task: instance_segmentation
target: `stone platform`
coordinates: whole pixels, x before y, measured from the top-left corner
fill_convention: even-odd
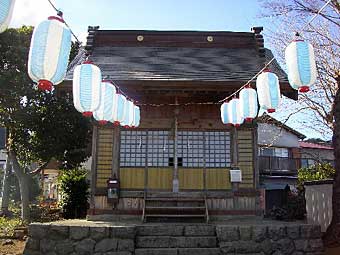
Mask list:
[[[210,224],[194,224],[156,223],[151,224],[111,222],[96,222],[73,220],[50,223],[34,223],[29,226],[29,237],[26,244],[24,255],[93,255],[198,255],[251,254],[263,255],[272,254],[278,255],[282,254],[307,255],[323,254],[323,245],[319,226],[297,223],[289,223],[273,221],[232,221]]]

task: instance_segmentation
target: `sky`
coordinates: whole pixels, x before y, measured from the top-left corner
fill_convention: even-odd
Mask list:
[[[252,26],[264,26],[265,46],[267,45],[266,31],[272,29],[269,22],[260,17],[262,0],[244,0],[240,1],[232,0],[119,0],[51,0],[57,8],[63,11],[65,20],[83,44],[86,42],[87,30],[87,26],[100,26],[100,29],[121,30],[190,30],[223,31],[240,31],[249,32]],[[49,16],[57,14],[50,5],[47,0],[17,0],[15,5],[14,12],[10,26],[13,27],[19,27],[22,25],[35,25]],[[302,132],[309,137],[320,137],[318,134],[311,130],[304,129]],[[293,119],[286,123],[294,128],[302,129],[297,126]],[[274,115],[280,120],[280,114]]]
[[[141,29],[150,30],[203,30],[250,31],[250,27],[262,25],[262,21],[256,17],[261,4],[255,0],[244,0],[240,1],[228,0],[119,0],[81,0],[52,0],[56,7],[64,12],[64,18],[78,37],[83,41],[86,37],[87,27],[90,25],[99,25],[101,29],[124,29],[137,30]],[[40,21],[51,15],[56,13],[46,0],[17,0],[15,5],[14,14],[10,26],[17,27],[23,25],[35,25]]]

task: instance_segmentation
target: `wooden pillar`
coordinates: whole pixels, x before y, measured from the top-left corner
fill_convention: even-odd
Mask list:
[[[148,146],[149,142],[149,133],[147,129],[146,134],[146,144],[145,161],[144,178],[144,198],[146,198],[146,193],[148,190],[148,150],[149,144]]]
[[[119,171],[120,165],[120,126],[114,126],[113,131],[113,136],[112,155],[112,177],[116,176],[119,180],[120,175]]]
[[[175,111],[174,126],[174,155],[173,153],[174,160],[173,179],[173,192],[179,192],[179,188],[178,171],[178,133],[178,121],[176,112]]]
[[[237,142],[238,132],[236,127],[232,127],[231,136],[232,141],[231,139],[232,158],[232,167],[236,167],[238,164],[238,146]]]
[[[259,162],[258,157],[258,126],[256,125],[252,131],[253,141],[253,153],[254,171],[254,185],[255,189],[258,189],[260,186]]]
[[[204,129],[203,132],[203,183],[205,195],[207,194],[206,176],[206,133]]]
[[[238,131],[236,127],[233,127],[232,130],[231,140],[232,158],[232,164],[231,168],[234,169],[238,167],[238,143],[237,138],[238,140]],[[237,191],[239,188],[239,183],[232,183],[232,189],[233,191]]]
[[[93,211],[89,214],[94,214],[95,206],[95,192],[96,188],[97,170],[97,149],[98,131],[98,127],[95,125],[93,125],[92,144],[92,151],[91,174],[91,185],[90,204],[90,210]]]

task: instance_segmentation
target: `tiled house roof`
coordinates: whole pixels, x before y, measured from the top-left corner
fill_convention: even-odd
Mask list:
[[[331,145],[315,143],[300,141],[299,144],[301,148],[314,149],[318,149],[333,150],[333,147]]]

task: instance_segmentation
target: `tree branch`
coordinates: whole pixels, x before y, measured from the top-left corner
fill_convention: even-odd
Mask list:
[[[34,170],[28,173],[29,175],[34,176],[38,174],[48,165],[49,161],[49,160],[47,161],[40,166],[38,167]]]

